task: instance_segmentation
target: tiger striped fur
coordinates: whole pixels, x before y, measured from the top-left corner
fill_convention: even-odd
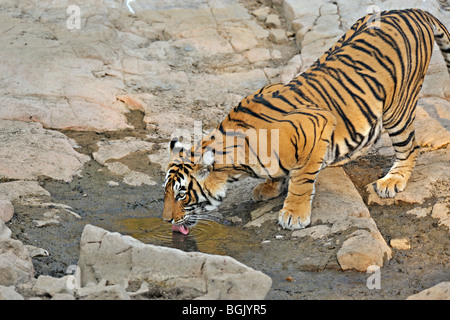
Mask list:
[[[270,199],[281,195],[286,181],[288,185],[287,195],[277,221],[281,226],[288,229],[304,228],[310,224],[311,206],[317,174],[326,166],[341,165],[361,155],[371,147],[383,129],[387,131],[395,149],[395,161],[389,172],[374,184],[379,197],[393,197],[404,189],[413,169],[418,152],[414,134],[415,107],[432,54],[434,39],[439,46],[450,72],[450,34],[443,24],[429,13],[416,9],[383,11],[358,20],[344,36],[318,59],[309,69],[287,84],[277,83],[269,85],[243,99],[211,134],[205,137],[190,150],[184,150],[176,139],[170,143],[172,158],[166,176],[163,218],[175,224],[192,226],[204,211],[217,208],[225,196],[228,181],[247,175],[268,179],[253,189],[253,199],[257,201]],[[278,152],[272,153],[270,164],[277,163],[276,170],[267,170],[267,165],[262,163],[258,149],[251,145],[247,136],[236,144],[224,143],[218,136],[228,131],[241,132],[251,129],[268,129],[267,141],[271,141],[272,128],[279,131]],[[216,157],[242,153],[245,160],[232,163],[218,162]],[[195,161],[205,150],[213,150],[201,162]],[[379,28],[371,28],[369,22],[375,18],[379,21]],[[258,156],[257,163],[249,164],[251,154]]]

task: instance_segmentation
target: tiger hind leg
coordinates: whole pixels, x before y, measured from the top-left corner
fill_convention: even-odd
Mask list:
[[[387,174],[376,182],[375,187],[377,194],[382,198],[392,198],[399,192],[404,190],[412,172],[417,157],[419,152],[419,148],[416,142],[413,125],[412,121],[408,124],[402,124],[403,128],[401,131],[396,131],[396,127],[392,128],[386,128],[392,142],[395,152],[396,157],[393,165]]]
[[[272,199],[277,197],[283,192],[284,188],[285,178],[281,177],[282,178],[271,179],[267,179],[265,182],[261,183],[254,188],[252,194],[252,199],[255,201],[264,201]]]

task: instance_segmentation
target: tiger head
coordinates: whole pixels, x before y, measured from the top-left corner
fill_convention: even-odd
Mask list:
[[[220,173],[214,173],[214,153],[211,151],[204,152],[199,163],[192,161],[193,157],[190,151],[184,149],[181,143],[175,139],[170,142],[169,147],[171,159],[167,171],[165,178],[164,189],[164,207],[162,216],[164,220],[173,224],[173,229],[182,230],[182,233],[187,233],[188,228],[196,224],[199,219],[207,219],[208,215],[207,212],[215,209],[221,204],[226,192],[226,179],[221,184]]]

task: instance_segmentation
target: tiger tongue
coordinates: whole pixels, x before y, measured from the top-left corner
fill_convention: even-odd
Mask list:
[[[185,226],[183,225],[179,225],[173,224],[172,226],[172,230],[183,234],[186,235],[189,233],[189,229]]]

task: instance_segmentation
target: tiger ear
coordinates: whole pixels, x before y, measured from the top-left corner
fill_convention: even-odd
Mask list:
[[[180,153],[184,150],[183,147],[182,143],[176,138],[174,138],[170,141],[169,146],[169,156],[171,161],[175,159],[180,157]]]
[[[198,181],[202,181],[206,179],[209,175],[213,168],[214,161],[215,159],[214,152],[210,150],[209,150],[205,152],[204,151],[202,158],[202,163],[198,164],[192,174]]]

